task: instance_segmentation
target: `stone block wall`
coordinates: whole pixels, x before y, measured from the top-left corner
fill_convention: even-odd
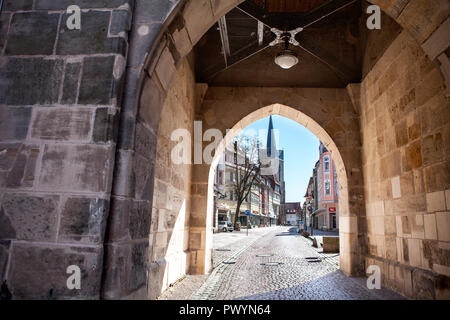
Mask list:
[[[149,269],[148,286],[150,299],[156,298],[173,283],[186,274],[189,268],[188,245],[189,237],[191,172],[192,166],[188,164],[177,164],[173,162],[171,157],[172,151],[181,140],[172,141],[172,133],[176,130],[185,130],[189,133],[188,144],[192,141],[195,105],[195,80],[192,61],[185,59],[178,70],[164,104],[159,125],[155,166],[155,177],[153,199],[151,227],[150,232]]]
[[[0,281],[5,281],[14,298],[99,298],[103,263],[103,244],[109,208],[119,111],[121,103],[124,70],[133,1],[123,0],[101,1],[50,1],[46,0],[24,1],[6,0],[0,17]],[[68,30],[66,23],[68,16],[65,9],[72,4],[76,4],[83,8],[81,30]],[[82,274],[81,290],[69,290],[66,286],[67,275],[66,268],[71,265],[80,266]]]
[[[450,294],[450,244],[449,240],[450,224],[450,160],[449,156],[450,134],[450,111],[447,90],[439,71],[408,31],[404,30],[396,38],[367,75],[361,85],[361,132],[363,143],[363,160],[368,236],[368,257],[365,265],[376,264],[381,267],[384,284],[410,297],[417,298],[448,298]]]
[[[105,254],[102,292],[100,296],[104,299],[146,299],[154,287],[159,288],[161,282],[156,281],[149,283],[147,278],[160,276],[154,273],[157,269],[149,263],[149,252],[151,248],[149,238],[151,221],[155,217],[152,213],[157,137],[160,118],[166,96],[177,69],[181,62],[180,55],[168,47],[168,39],[165,29],[174,18],[171,13],[180,1],[176,0],[161,1],[157,0],[134,0],[133,18],[131,27],[128,57],[126,62],[124,95],[121,109],[119,130],[112,187],[111,207],[105,244]],[[174,56],[179,58],[174,62]]]

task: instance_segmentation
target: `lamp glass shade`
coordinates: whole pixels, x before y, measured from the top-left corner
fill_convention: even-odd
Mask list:
[[[299,61],[299,60],[296,53],[290,50],[284,50],[278,54],[275,59],[275,63],[279,66],[284,69],[289,69],[296,65]]]

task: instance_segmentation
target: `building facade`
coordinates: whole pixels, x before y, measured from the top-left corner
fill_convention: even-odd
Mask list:
[[[300,202],[290,202],[285,204],[286,216],[286,224],[294,226],[298,226],[301,220],[301,206]]]
[[[338,231],[339,227],[338,184],[336,169],[330,153],[321,141],[319,148],[319,160],[317,161],[313,170],[313,174],[309,181],[305,196],[304,212],[307,220],[307,225],[315,229]]]
[[[235,153],[234,149],[227,148],[220,160],[216,170],[215,183],[215,204],[214,231],[217,231],[218,221],[234,221],[235,214],[239,215],[239,221],[242,226],[250,225],[252,227],[264,227],[282,223],[285,221],[284,214],[284,202],[285,196],[284,167],[283,152],[278,150],[276,146],[272,119],[270,116],[269,123],[267,141],[267,148],[258,150],[258,154],[262,156],[273,157],[278,155],[278,168],[274,174],[270,175],[261,175],[257,176],[248,195],[240,207],[240,212],[236,213],[237,201],[237,197],[234,185],[237,179],[236,174]]]
[[[312,214],[316,209],[314,193],[315,194],[315,168],[313,171],[313,175],[309,180],[306,192],[304,196],[305,200],[302,207],[301,208],[301,220],[303,223],[303,229],[306,229],[311,228],[312,224],[312,217],[311,219]]]

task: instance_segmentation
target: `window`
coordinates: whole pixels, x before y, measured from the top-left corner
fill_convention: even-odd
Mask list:
[[[230,194],[230,200],[233,201],[233,191],[231,191]]]
[[[338,182],[336,178],[335,180],[334,186],[335,190],[334,189],[335,193],[336,198],[338,195]]]
[[[330,166],[330,160],[328,156],[327,156],[325,157],[324,158],[324,172],[329,172]]]
[[[330,182],[331,181],[327,180],[325,182],[325,195],[330,195],[331,193],[331,189]]]

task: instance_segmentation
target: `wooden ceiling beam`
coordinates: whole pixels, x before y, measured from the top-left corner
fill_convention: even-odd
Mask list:
[[[352,4],[360,0],[328,0],[326,3],[306,13],[271,13],[251,1],[246,1],[240,4],[237,8],[238,8],[246,13],[250,16],[260,21],[270,28],[274,27],[280,30],[287,31],[300,27],[306,28],[317,22],[318,22],[327,17]]]
[[[330,0],[321,6],[311,11],[304,16],[302,21],[302,25],[303,29],[304,29],[316,23],[337,12],[351,5],[360,0]]]
[[[230,50],[230,46],[227,28],[226,17],[227,16],[224,16],[219,19],[218,23],[222,46],[222,49],[225,61],[225,65],[228,65],[228,58],[231,54]]]
[[[263,34],[263,39],[261,43],[257,40],[253,41],[246,46],[238,50],[227,58],[227,64],[224,68],[222,64],[217,64],[206,69],[209,70],[199,78],[203,80],[209,80],[221,72],[243,61],[268,48],[270,43],[274,40],[274,34],[267,29]]]
[[[260,47],[263,43],[264,37],[264,24],[262,22],[258,21],[258,43]]]

